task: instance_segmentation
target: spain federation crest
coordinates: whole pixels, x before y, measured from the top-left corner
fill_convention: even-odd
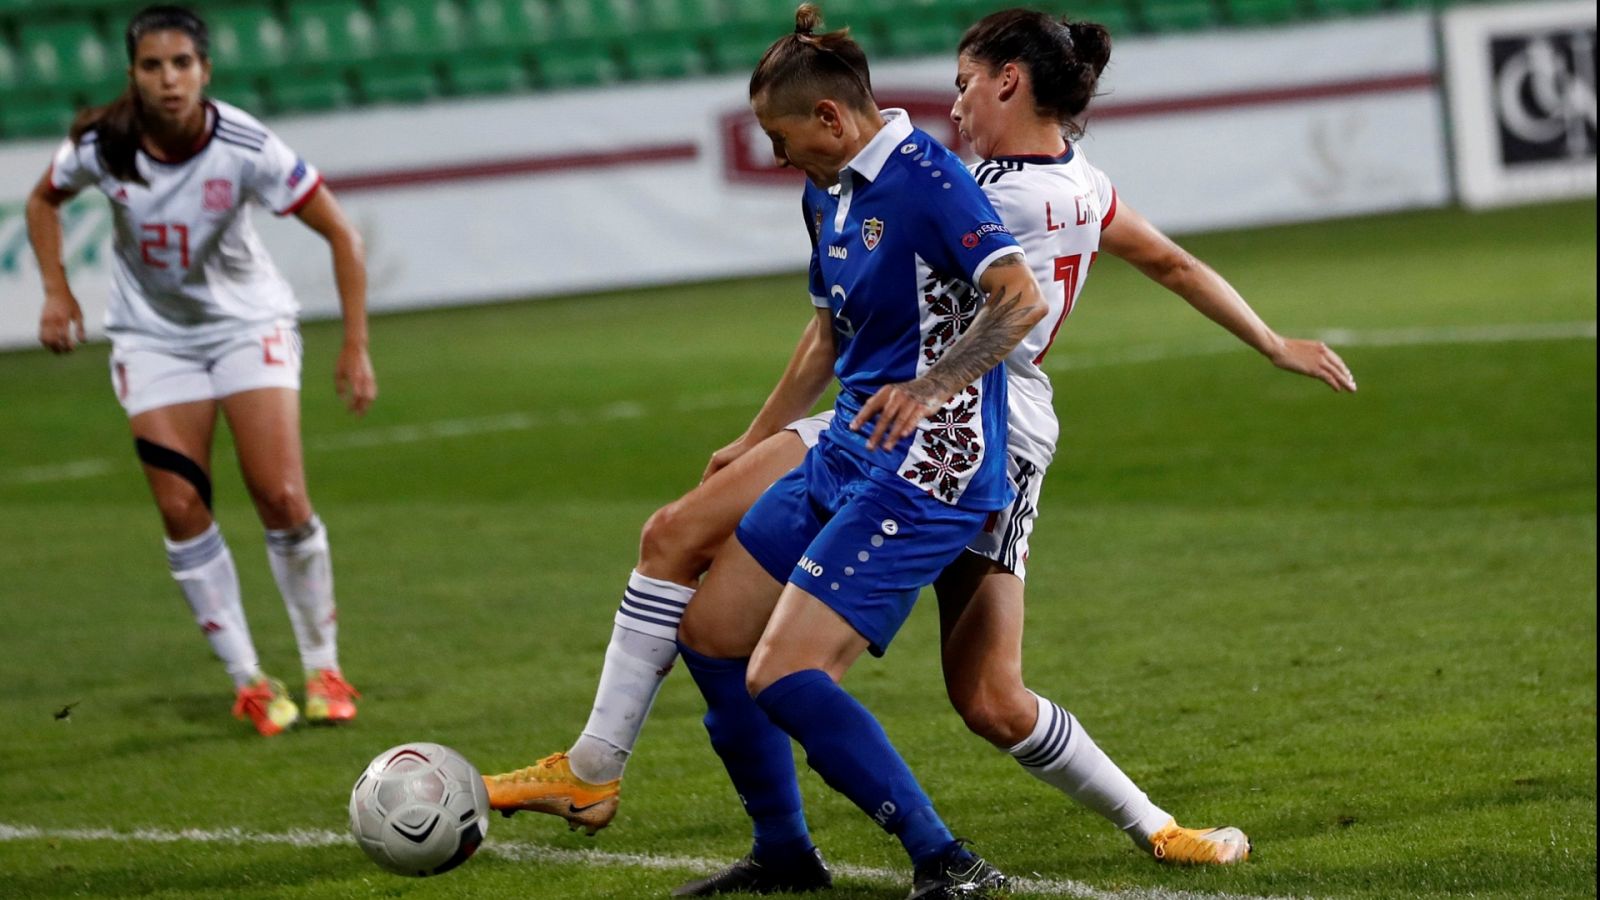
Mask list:
[[[884,221],[877,218],[869,218],[862,222],[862,239],[867,250],[871,251],[879,244],[884,230]]]
[[[234,206],[232,182],[226,179],[209,179],[204,182],[203,189],[203,209],[208,212],[226,212]]]

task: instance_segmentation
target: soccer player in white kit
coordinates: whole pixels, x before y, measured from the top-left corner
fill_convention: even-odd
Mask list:
[[[1046,317],[1007,360],[1011,475],[1019,496],[937,582],[947,692],[970,729],[1011,754],[1030,773],[1106,817],[1155,858],[1175,863],[1226,864],[1247,858],[1250,843],[1238,829],[1181,828],[1116,766],[1068,711],[1027,689],[1021,677],[1021,641],[1027,552],[1045,469],[1051,463],[1058,434],[1050,381],[1040,366],[1082,290],[1090,266],[1101,249],[1123,258],[1285,370],[1319,379],[1336,391],[1353,391],[1356,384],[1339,356],[1320,342],[1285,339],[1269,329],[1225,280],[1172,242],[1118,197],[1108,178],[1071,141],[1111,52],[1109,34],[1099,25],[1058,21],[1042,13],[1012,9],[988,16],[968,30],[960,46],[953,117],[982,160],[972,172],[1022,247],[1051,308]],[[769,484],[800,460],[826,416],[793,421],[809,409],[780,405],[781,384],[742,437],[714,454],[701,486],[657,513],[645,527],[639,562],[622,599],[591,716],[574,747],[522,770],[488,777],[492,805],[506,812],[523,809],[554,813],[594,833],[614,816],[622,772],[661,681],[674,661],[674,626],[702,610],[697,583],[748,504]],[[826,383],[812,357],[813,332],[808,330],[783,377],[785,384]],[[966,303],[930,284],[931,303]]]
[[[128,415],[137,450],[164,523],[169,567],[198,624],[236,687],[233,714],[250,720],[261,735],[273,736],[300,719],[300,711],[282,681],[264,675],[249,633],[232,556],[211,514],[211,440],[219,407],[233,432],[242,473],[266,532],[268,560],[289,612],[306,678],[305,719],[337,723],[355,717],[357,692],[341,675],[337,655],[335,606],[327,532],[307,498],[299,429],[300,344],[296,299],[263,248],[248,216],[251,203],[298,218],[329,241],[346,332],[335,375],[337,389],[353,413],[363,414],[378,392],[368,353],[363,244],[318,173],[255,118],[228,104],[204,97],[211,71],[205,22],[182,6],[151,6],[134,15],[126,30],[130,86],[112,104],[82,113],[27,202],[27,224],[46,290],[39,340],[56,353],[69,353],[84,336],[82,312],[68,284],[61,260],[60,205],[80,190],[95,186],[110,199],[115,229],[113,283],[106,321],[113,389]]]

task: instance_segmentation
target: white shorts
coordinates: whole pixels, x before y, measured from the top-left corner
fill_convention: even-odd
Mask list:
[[[184,348],[121,347],[114,337],[110,363],[112,385],[129,418],[152,409],[189,402],[220,399],[244,391],[266,388],[286,388],[299,391],[302,356],[301,337],[292,319],[252,325],[229,336],[207,344]]]
[[[1038,507],[1045,471],[1032,462],[1013,453],[1008,455],[1008,475],[1018,495],[1011,505],[990,515],[982,532],[968,546],[968,551],[995,562],[1025,582],[1030,536],[1038,513]],[[830,426],[835,413],[829,411],[788,424],[785,429],[796,432],[808,449],[815,446],[821,433]]]

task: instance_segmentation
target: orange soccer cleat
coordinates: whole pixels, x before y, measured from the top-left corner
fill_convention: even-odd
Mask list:
[[[237,689],[232,714],[237,718],[248,718],[262,736],[270,737],[280,733],[297,722],[300,717],[299,709],[290,697],[284,684],[276,679],[262,677],[253,683]]]
[[[322,669],[309,674],[306,683],[306,719],[314,723],[337,723],[349,721],[357,715],[357,709],[354,700],[360,697],[359,692],[343,678],[339,671],[334,669]]]
[[[1225,865],[1246,861],[1251,853],[1252,845],[1244,832],[1234,827],[1222,827],[1206,829],[1191,829],[1178,826],[1174,820],[1151,836],[1149,850],[1157,860],[1172,864]]]
[[[518,811],[540,812],[564,818],[573,831],[582,826],[590,836],[608,825],[615,815],[619,803],[620,779],[600,784],[592,784],[577,777],[572,771],[566,754],[557,752],[531,766],[502,774],[484,776],[491,807],[508,816]]]

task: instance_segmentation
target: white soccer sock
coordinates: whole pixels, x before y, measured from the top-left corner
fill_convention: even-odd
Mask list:
[[[327,533],[320,519],[314,515],[307,523],[297,528],[266,531],[269,564],[288,611],[304,669],[308,672],[320,669],[337,669],[337,626],[330,553]]]
[[[620,777],[660,688],[675,662],[677,626],[695,589],[633,573],[620,603],[590,717],[580,737],[568,753],[574,774],[585,781],[603,783]]]
[[[1039,711],[1035,729],[1029,737],[1009,750],[1026,771],[1109,820],[1138,843],[1147,844],[1151,834],[1167,824],[1171,816],[1149,800],[1146,794],[1097,746],[1073,715],[1035,693]]]
[[[241,600],[239,583],[233,560],[217,525],[214,521],[207,530],[198,536],[184,541],[165,540],[170,570],[191,610],[215,654],[223,663],[236,688],[252,683],[261,677],[258,658],[251,638]]]

